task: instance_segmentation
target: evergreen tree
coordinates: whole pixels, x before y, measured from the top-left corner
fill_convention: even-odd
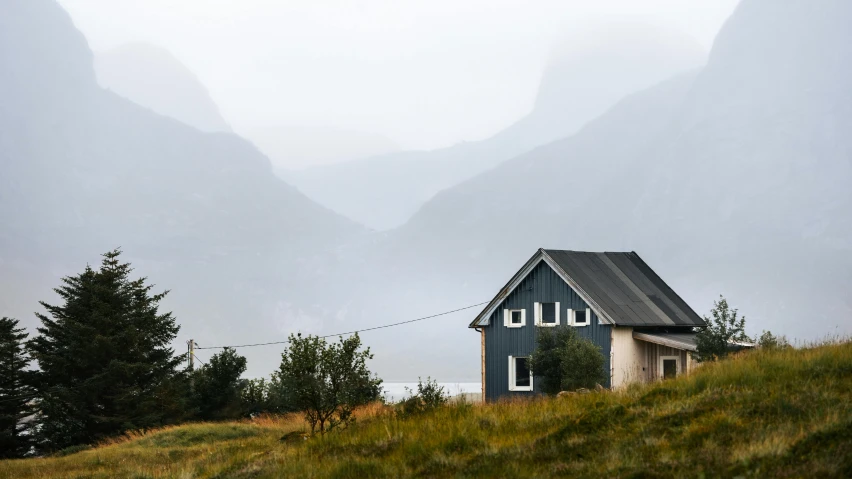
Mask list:
[[[35,399],[33,380],[33,372],[26,369],[30,361],[23,346],[28,335],[19,327],[17,320],[3,317],[0,321],[0,459],[21,457],[29,453],[33,445],[32,432],[28,418],[35,412],[31,404]]]
[[[202,420],[238,418],[243,415],[241,396],[241,390],[245,387],[245,382],[239,378],[246,370],[246,358],[237,354],[233,348],[225,348],[222,352],[215,354],[208,363],[192,373],[193,381],[193,397],[198,415]]]
[[[48,314],[36,314],[42,323],[39,336],[30,341],[30,349],[39,366],[38,381],[41,399],[38,418],[41,449],[54,450],[74,445],[91,443],[128,430],[159,426],[180,417],[183,412],[186,398],[184,377],[176,370],[183,357],[176,357],[169,345],[180,330],[171,313],[160,313],[157,307],[168,291],[152,295],[152,285],[145,284],[146,278],[130,280],[131,265],[119,262],[120,250],[104,254],[100,269],[96,271],[89,266],[80,274],[62,279],[62,285],[54,290],[63,304],[56,306],[41,302]]]

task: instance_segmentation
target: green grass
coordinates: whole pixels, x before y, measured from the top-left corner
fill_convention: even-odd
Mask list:
[[[270,418],[248,422],[190,424],[126,438],[65,456],[0,462],[0,477],[30,478],[117,477],[148,478],[171,477],[321,477],[344,478],[379,477],[637,477],[852,477],[852,342],[796,350],[754,351],[721,363],[704,365],[691,376],[621,391],[483,405],[454,405],[414,418],[399,421],[387,409],[377,405],[362,412],[358,423],[350,429],[306,440],[296,433],[305,429],[298,417]]]

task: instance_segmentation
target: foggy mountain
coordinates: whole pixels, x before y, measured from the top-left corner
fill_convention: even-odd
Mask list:
[[[280,341],[291,331],[327,334],[411,319],[488,300],[538,247],[585,250],[635,250],[702,314],[721,292],[747,316],[751,334],[763,329],[802,338],[850,332],[852,269],[852,138],[852,31],[852,5],[842,0],[818,2],[744,0],[719,34],[705,67],[683,72],[702,63],[703,55],[665,35],[607,42],[556,52],[532,114],[492,138],[433,152],[405,152],[335,165],[322,182],[348,200],[348,217],[372,217],[371,226],[407,223],[389,232],[373,233],[321,206],[275,176],[270,161],[250,143],[230,133],[206,133],[98,87],[90,49],[65,12],[52,0],[10,0],[0,4],[0,277],[0,314],[19,317],[31,329],[38,300],[50,301],[61,276],[76,273],[106,250],[121,246],[139,274],[172,291],[165,304],[182,324],[181,340],[195,338],[202,346]],[[376,356],[371,368],[388,381],[430,375],[444,381],[479,380],[479,336],[465,327],[479,310],[471,310],[362,334]],[[277,364],[281,347],[240,350],[248,357],[249,376],[267,375]],[[642,51],[640,45],[668,54],[606,55]]]
[[[363,235],[363,228],[321,207],[273,175],[269,161],[248,142],[230,133],[206,133],[155,113],[97,86],[92,55],[82,34],[76,30],[67,14],[52,0],[12,0],[0,5],[0,225],[0,286],[0,310],[32,327],[38,299],[52,301],[52,288],[59,285],[59,276],[80,272],[86,263],[98,264],[101,253],[121,246],[140,275],[151,277],[160,289],[175,289],[166,301],[183,326],[181,338],[194,337],[203,344],[212,338],[237,340],[258,337],[252,326],[261,322],[274,331],[282,321],[312,306],[308,282],[334,255],[337,248]]]
[[[705,53],[695,41],[683,34],[636,24],[613,24],[608,28],[570,37],[556,50],[543,76],[534,109],[525,117],[487,140],[463,143],[447,148],[430,151],[408,151],[297,171],[282,171],[280,175],[314,200],[348,217],[377,230],[386,230],[401,225],[438,192],[488,169],[503,161],[541,145],[572,134],[588,121],[602,113],[625,95],[650,86],[674,74],[704,65]]]
[[[439,194],[383,244],[384,265],[372,288],[385,276],[406,289],[395,293],[406,305],[443,301],[447,307],[490,299],[537,247],[583,250],[635,250],[698,311],[704,314],[721,292],[748,317],[751,334],[766,328],[804,339],[850,332],[852,261],[852,121],[852,4],[841,0],[818,2],[779,2],[768,0],[744,0],[719,34],[706,67],[697,73],[678,77],[627,98],[572,137],[544,146]],[[479,361],[478,335],[462,333],[472,313],[453,321],[435,321],[436,340],[444,333],[439,352],[443,360],[468,367],[473,378]],[[423,333],[415,340],[397,342],[394,349],[414,357],[430,354]]]
[[[383,135],[340,128],[316,126],[269,126],[248,128],[240,132],[269,157],[277,174],[286,180],[292,173],[287,170],[299,170],[311,166],[328,165],[399,151],[400,147],[397,143]]]
[[[173,118],[205,132],[230,132],[231,128],[221,115],[218,108],[205,87],[194,74],[168,51],[156,46],[144,43],[129,43],[110,50],[97,53],[93,59],[98,83],[103,87],[142,106],[149,108],[159,114]]]

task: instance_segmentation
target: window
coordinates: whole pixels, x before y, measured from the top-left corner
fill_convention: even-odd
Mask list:
[[[591,323],[591,313],[590,309],[586,308],[587,309],[580,309],[576,310],[568,309],[568,317],[571,325],[576,326],[574,327],[586,326]]]
[[[536,302],[534,305],[535,311],[535,324],[539,326],[548,327],[553,327],[560,324],[559,312],[560,308],[558,302],[544,302],[540,303]]]
[[[526,317],[524,309],[504,309],[504,327],[517,328],[525,326],[526,322]]]
[[[661,379],[668,379],[675,378],[678,374],[680,370],[680,356],[660,356],[659,373]]]
[[[528,365],[528,357],[519,357],[509,356],[509,391],[533,391],[533,377]]]

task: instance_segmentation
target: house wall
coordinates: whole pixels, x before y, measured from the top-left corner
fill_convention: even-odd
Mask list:
[[[645,343],[634,339],[632,327],[621,326],[611,328],[611,365],[611,383],[613,390],[634,382],[647,380]]]
[[[510,397],[522,397],[540,393],[541,378],[533,378],[533,391],[509,391],[508,364],[508,356],[528,356],[535,351],[537,335],[541,328],[534,325],[534,302],[560,302],[560,328],[571,327],[566,325],[567,309],[587,309],[588,305],[545,263],[541,262],[495,310],[490,317],[488,326],[484,326],[485,336],[485,399],[489,401]],[[610,360],[611,340],[610,325],[601,325],[596,315],[592,313],[589,326],[575,327],[580,336],[590,339],[599,346],[606,360],[605,365],[606,370],[611,370]],[[503,321],[503,309],[526,309],[526,326],[519,328],[506,328]],[[609,387],[611,382],[607,380],[604,386]]]
[[[660,356],[680,356],[679,368],[677,374],[679,375],[687,373],[687,359],[688,352],[684,350],[669,347],[643,341],[644,345],[645,354],[646,376],[646,380],[650,381],[660,379],[659,360]]]
[[[680,360],[678,375],[690,373],[695,368],[696,362],[692,360],[688,351],[639,340],[633,338],[633,327],[612,327],[612,385],[614,389],[622,387],[634,382],[647,382],[659,380],[661,372],[659,362],[661,356],[678,356]]]

